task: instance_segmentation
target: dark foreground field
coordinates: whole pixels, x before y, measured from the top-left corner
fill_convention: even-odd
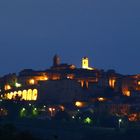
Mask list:
[[[139,139],[140,137],[140,129],[124,129],[106,128],[96,128],[93,126],[80,124],[76,122],[56,121],[33,120],[29,120],[28,119],[24,120],[8,121],[1,122],[0,129],[0,140],[125,140],[123,139],[132,140]]]

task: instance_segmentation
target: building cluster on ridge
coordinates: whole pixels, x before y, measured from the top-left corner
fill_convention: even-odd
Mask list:
[[[55,55],[53,59],[53,66],[49,69],[42,71],[37,71],[30,69],[25,69],[21,71],[18,75],[14,74],[9,74],[4,76],[0,78],[0,94],[1,99],[6,100],[14,100],[18,99],[21,100],[30,101],[56,103],[70,103],[78,101],[82,101],[91,102],[95,100],[102,101],[111,98],[123,96],[128,97],[139,97],[140,93],[140,75],[124,75],[116,73],[114,70],[108,70],[106,73],[104,70],[100,70],[96,68],[89,67],[89,61],[87,57],[82,57],[82,68],[76,68],[76,66],[72,64],[73,65],[66,64],[62,64],[59,56]]]

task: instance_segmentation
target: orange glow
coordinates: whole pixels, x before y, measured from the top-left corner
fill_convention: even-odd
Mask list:
[[[81,87],[84,87],[84,81],[81,81]]]
[[[55,108],[51,108],[50,106],[49,111],[50,111],[51,117],[55,115],[56,108],[55,110]]]
[[[65,109],[65,107],[61,105],[60,107],[63,112]]]
[[[99,100],[98,101],[102,102],[105,101],[105,98],[101,97],[97,99]]]
[[[35,78],[35,80],[40,81],[44,81],[48,80],[48,77],[46,76],[38,76],[33,78]]]
[[[74,75],[72,74],[68,74],[67,77],[67,79],[73,79],[74,77]]]
[[[116,80],[114,79],[110,79],[109,81],[109,85],[112,89],[113,87],[114,89],[115,85]]]
[[[140,85],[140,81],[138,81],[138,85]]]
[[[51,108],[49,108],[49,111],[52,112],[54,110]]]
[[[76,68],[75,65],[71,65],[70,68],[71,69],[75,69]]]
[[[11,86],[9,85],[5,85],[5,90],[10,90],[11,88]]]
[[[124,95],[129,97],[131,95],[130,91],[126,90],[124,93]]]
[[[79,101],[77,101],[76,103],[75,101],[75,106],[79,107],[83,107],[84,105],[85,104]]]
[[[51,112],[57,110],[54,108],[49,108],[50,113]]]
[[[137,114],[130,114],[128,117],[129,121],[137,121]]]
[[[52,80],[59,80],[60,78],[61,77],[57,75],[53,75],[55,76],[52,76]]]
[[[35,80],[34,79],[30,79],[29,82],[29,84],[34,85],[35,84]]]

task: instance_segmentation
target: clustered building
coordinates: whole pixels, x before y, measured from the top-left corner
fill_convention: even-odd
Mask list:
[[[77,101],[90,102],[97,100],[102,101],[111,98],[123,96],[128,97],[139,97],[140,93],[140,74],[134,75],[124,75],[116,73],[114,70],[109,70],[105,72],[104,70],[100,70],[94,67],[89,67],[89,61],[87,57],[82,58],[82,68],[76,68],[76,66],[72,64],[73,65],[66,64],[62,64],[59,56],[55,55],[53,59],[53,66],[47,70],[41,71],[37,71],[30,69],[25,69],[20,71],[18,75],[14,74],[9,74],[4,76],[0,78],[0,92],[2,100],[20,100],[31,101],[53,103],[72,103]]]

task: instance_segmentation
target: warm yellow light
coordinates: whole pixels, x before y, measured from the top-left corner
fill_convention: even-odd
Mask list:
[[[35,84],[35,80],[34,79],[30,79],[29,82],[29,84],[34,85]]]
[[[18,96],[21,97],[22,95],[22,91],[18,91]]]
[[[10,90],[11,88],[11,86],[9,85],[5,85],[5,90]]]
[[[21,87],[21,84],[17,83],[15,83],[15,85],[17,88]]]
[[[21,90],[17,91],[16,91],[8,93],[5,94],[5,98],[8,99],[16,99],[16,97],[17,95],[20,99],[28,101],[26,100],[31,101],[35,101],[36,99],[37,101],[38,91],[37,89],[32,89],[34,90],[31,89],[26,90],[20,91]]]
[[[53,109],[51,108],[49,108],[49,110],[51,113]]]
[[[138,85],[140,85],[140,81],[138,81]]]
[[[130,91],[126,91],[125,94],[126,96],[130,96],[131,92],[130,94]]]
[[[48,80],[48,77],[46,76],[39,76],[35,77],[35,80],[38,81],[44,81]]]
[[[124,88],[122,91],[124,93],[122,94],[129,97],[130,95],[131,97],[131,92],[127,89]]]
[[[34,88],[32,96],[32,100],[37,100],[38,95],[38,91],[39,90],[35,89]]]
[[[85,58],[82,58],[82,67],[83,69],[87,69],[89,66],[89,61],[87,57],[83,57]]]
[[[27,90],[23,90],[22,95],[22,99],[25,100],[27,99]]]
[[[114,89],[115,85],[116,80],[114,79],[110,79],[109,81],[109,85],[112,89],[113,87]]]
[[[44,80],[48,80],[48,77],[44,77]]]
[[[75,104],[75,106],[79,107],[83,107],[85,105],[81,102],[77,101]]]
[[[85,58],[82,58],[82,68],[84,69],[93,70],[94,68],[89,67],[89,59],[87,57],[83,57]]]
[[[99,100],[97,101],[103,102],[101,101],[105,101],[105,98],[101,97],[97,99]]]
[[[68,74],[67,77],[67,79],[73,79],[74,77],[74,75],[72,74]]]
[[[12,99],[12,95],[9,93],[7,93],[7,99],[10,99],[8,100]]]
[[[32,89],[29,89],[27,93],[27,100],[30,100],[28,101],[32,100]]]

